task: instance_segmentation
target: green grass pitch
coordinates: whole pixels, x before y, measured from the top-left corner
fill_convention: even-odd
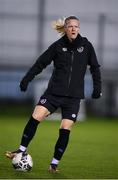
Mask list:
[[[31,155],[33,159],[34,165],[30,172],[17,172],[12,168],[11,161],[5,158],[4,153],[7,150],[15,150],[19,145],[22,132],[28,118],[24,116],[19,117],[15,116],[9,116],[0,116],[0,178],[3,179],[35,179],[33,178],[40,179],[40,178],[47,179],[118,179],[118,120],[96,119],[90,119],[90,118],[83,122],[76,123],[73,128],[71,134],[70,138],[70,142],[66,151],[59,165],[60,172],[57,174],[50,174],[48,171],[48,167],[53,154],[54,145],[58,136],[59,121],[45,121],[40,124],[34,139],[28,147],[28,151]]]

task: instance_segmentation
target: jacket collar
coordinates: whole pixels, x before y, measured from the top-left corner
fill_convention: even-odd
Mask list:
[[[80,46],[85,44],[87,40],[86,38],[83,38],[79,33],[75,40],[72,41],[72,42],[68,39],[67,35],[64,35],[62,38],[64,43],[69,50],[73,50],[78,48]]]

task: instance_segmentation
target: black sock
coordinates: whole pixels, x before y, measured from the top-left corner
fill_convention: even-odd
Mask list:
[[[31,117],[25,127],[23,133],[21,141],[21,145],[25,147],[27,147],[30,142],[35,134],[36,132],[37,127],[39,123],[39,121],[35,119],[32,117]]]
[[[60,129],[59,132],[59,137],[56,143],[55,147],[54,158],[58,160],[60,160],[63,155],[68,144],[69,138],[70,130],[66,129]]]

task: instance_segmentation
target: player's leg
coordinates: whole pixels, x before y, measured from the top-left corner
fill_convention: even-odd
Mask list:
[[[56,172],[57,166],[63,155],[67,147],[69,141],[69,137],[70,135],[71,129],[73,125],[76,120],[77,116],[79,110],[80,100],[76,98],[77,99],[73,98],[70,98],[66,99],[66,101],[67,103],[62,106],[62,120],[59,131],[59,136],[56,143],[54,151],[54,155],[50,165],[49,170],[51,172]]]
[[[69,119],[63,119],[60,126],[59,132],[59,136],[55,146],[54,157],[56,159],[59,161],[60,161],[65,151],[69,141],[69,137],[71,129],[74,123],[75,122]]]
[[[63,119],[60,126],[59,132],[59,136],[55,145],[54,155],[50,165],[49,170],[50,172],[54,173],[58,171],[57,168],[58,164],[62,157],[65,151],[69,141],[69,137],[71,129],[74,123],[74,121],[67,119]]]
[[[37,105],[34,110],[31,117],[25,127],[23,133],[21,141],[21,144],[20,149],[23,150],[25,150],[21,148],[23,147],[27,148],[28,146],[28,145],[34,136],[36,132],[38,126],[40,122],[44,120],[46,116],[48,116],[50,113],[48,109],[42,106],[38,105]]]
[[[11,159],[15,156],[16,153],[25,152],[30,142],[33,138],[35,134],[39,123],[43,120],[44,120],[44,118],[50,114],[50,112],[47,108],[40,105],[37,105],[34,110],[31,117],[30,118],[25,127],[23,133],[21,140],[21,143],[19,149],[15,151],[11,152],[7,151],[9,152],[6,152],[6,156]]]

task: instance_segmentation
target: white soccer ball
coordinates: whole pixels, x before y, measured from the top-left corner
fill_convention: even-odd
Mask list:
[[[32,169],[33,165],[33,161],[31,155],[29,154],[17,153],[19,154],[16,154],[14,158],[12,160],[12,164],[15,170],[20,171],[25,171],[23,172],[30,171]]]

